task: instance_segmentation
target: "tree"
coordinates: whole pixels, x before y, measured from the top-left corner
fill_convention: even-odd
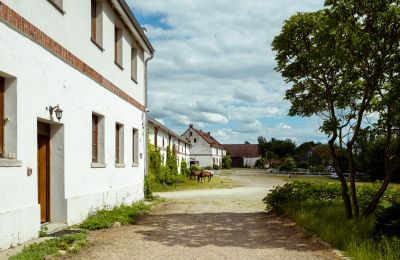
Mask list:
[[[230,156],[231,155],[225,155],[224,157],[223,155],[222,162],[222,168],[225,169],[230,169],[232,164],[232,160]]]
[[[190,170],[187,166],[186,160],[184,159],[182,159],[180,166],[180,174],[184,176],[189,176],[190,172]]]
[[[244,144],[250,144],[250,142],[249,141],[245,141]]]
[[[283,164],[281,168],[281,170],[288,171],[292,172],[293,171],[295,170],[296,166],[294,159],[291,157],[286,157],[284,160]]]
[[[355,180],[354,147],[356,141],[365,124],[364,122],[368,114],[374,111],[374,102],[380,103],[379,92],[383,92],[384,96],[390,95],[387,87],[398,83],[398,72],[391,72],[399,65],[395,61],[399,51],[399,2],[395,0],[378,1],[374,0],[359,1],[353,0],[326,0],[324,10],[308,13],[298,13],[286,21],[281,33],[274,39],[273,48],[277,53],[276,59],[278,63],[276,70],[280,72],[287,82],[294,84],[286,93],[286,99],[292,103],[288,114],[308,117],[318,116],[322,121],[321,131],[329,136],[329,147],[334,167],[340,180],[346,216],[350,218],[359,214],[359,208],[357,200]],[[335,143],[345,144],[350,175],[351,201],[348,188],[340,164],[339,152],[335,147]]]

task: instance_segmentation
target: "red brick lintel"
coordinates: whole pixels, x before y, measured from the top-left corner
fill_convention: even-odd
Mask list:
[[[145,107],[132,97],[123,91],[84,62],[58,43],[36,27],[1,1],[0,2],[0,20],[47,50],[51,53],[77,70],[90,78],[103,87],[140,110],[144,112],[145,111]]]

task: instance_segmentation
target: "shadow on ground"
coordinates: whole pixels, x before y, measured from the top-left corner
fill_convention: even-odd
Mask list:
[[[254,249],[279,248],[284,248],[288,250],[301,251],[315,251],[327,248],[324,245],[311,239],[307,236],[297,227],[293,224],[273,214],[269,214],[264,212],[258,212],[254,213],[214,213],[192,214],[177,214],[151,215],[140,221],[139,225],[146,226],[146,230],[139,230],[135,232],[142,234],[144,240],[155,241],[170,246],[200,247],[210,245],[221,247],[236,247]]]

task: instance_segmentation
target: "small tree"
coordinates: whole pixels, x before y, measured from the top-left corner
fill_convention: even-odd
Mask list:
[[[283,164],[281,168],[281,170],[287,171],[291,171],[291,172],[295,170],[296,166],[294,159],[291,157],[286,157],[284,160]]]
[[[230,169],[232,164],[232,160],[230,156],[231,155],[225,155],[224,157],[223,155],[222,162],[222,168],[225,169]]]
[[[183,176],[189,176],[190,172],[190,170],[187,166],[186,160],[184,159],[182,159],[180,166],[180,174]]]

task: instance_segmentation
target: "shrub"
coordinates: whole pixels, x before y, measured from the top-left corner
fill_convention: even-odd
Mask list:
[[[255,167],[259,169],[264,169],[266,164],[266,159],[264,158],[260,158],[262,159],[258,159],[255,164]]]
[[[291,157],[286,157],[284,160],[283,164],[280,169],[281,170],[285,171],[289,171],[291,172],[295,170],[296,166],[294,159]]]
[[[204,170],[213,170],[214,169],[213,166],[207,166],[202,169]]]
[[[192,166],[191,164],[190,171],[203,171],[203,168],[202,168],[195,164],[193,164]]]
[[[180,165],[180,171],[181,169],[180,174],[183,176],[189,176],[190,174],[190,170],[187,166],[187,164],[185,160],[183,158]]]
[[[396,203],[392,205],[392,206],[382,210],[376,220],[376,231],[383,234],[391,236],[398,236],[400,233],[400,203]]]
[[[225,169],[230,169],[232,164],[232,160],[230,156],[231,155],[225,155],[224,157],[223,155],[222,162],[222,168]]]
[[[212,169],[216,170],[220,170],[221,168],[221,166],[214,164],[212,168]]]
[[[153,200],[154,198],[152,190],[149,182],[149,178],[146,176],[144,180],[144,196],[146,200]]]

